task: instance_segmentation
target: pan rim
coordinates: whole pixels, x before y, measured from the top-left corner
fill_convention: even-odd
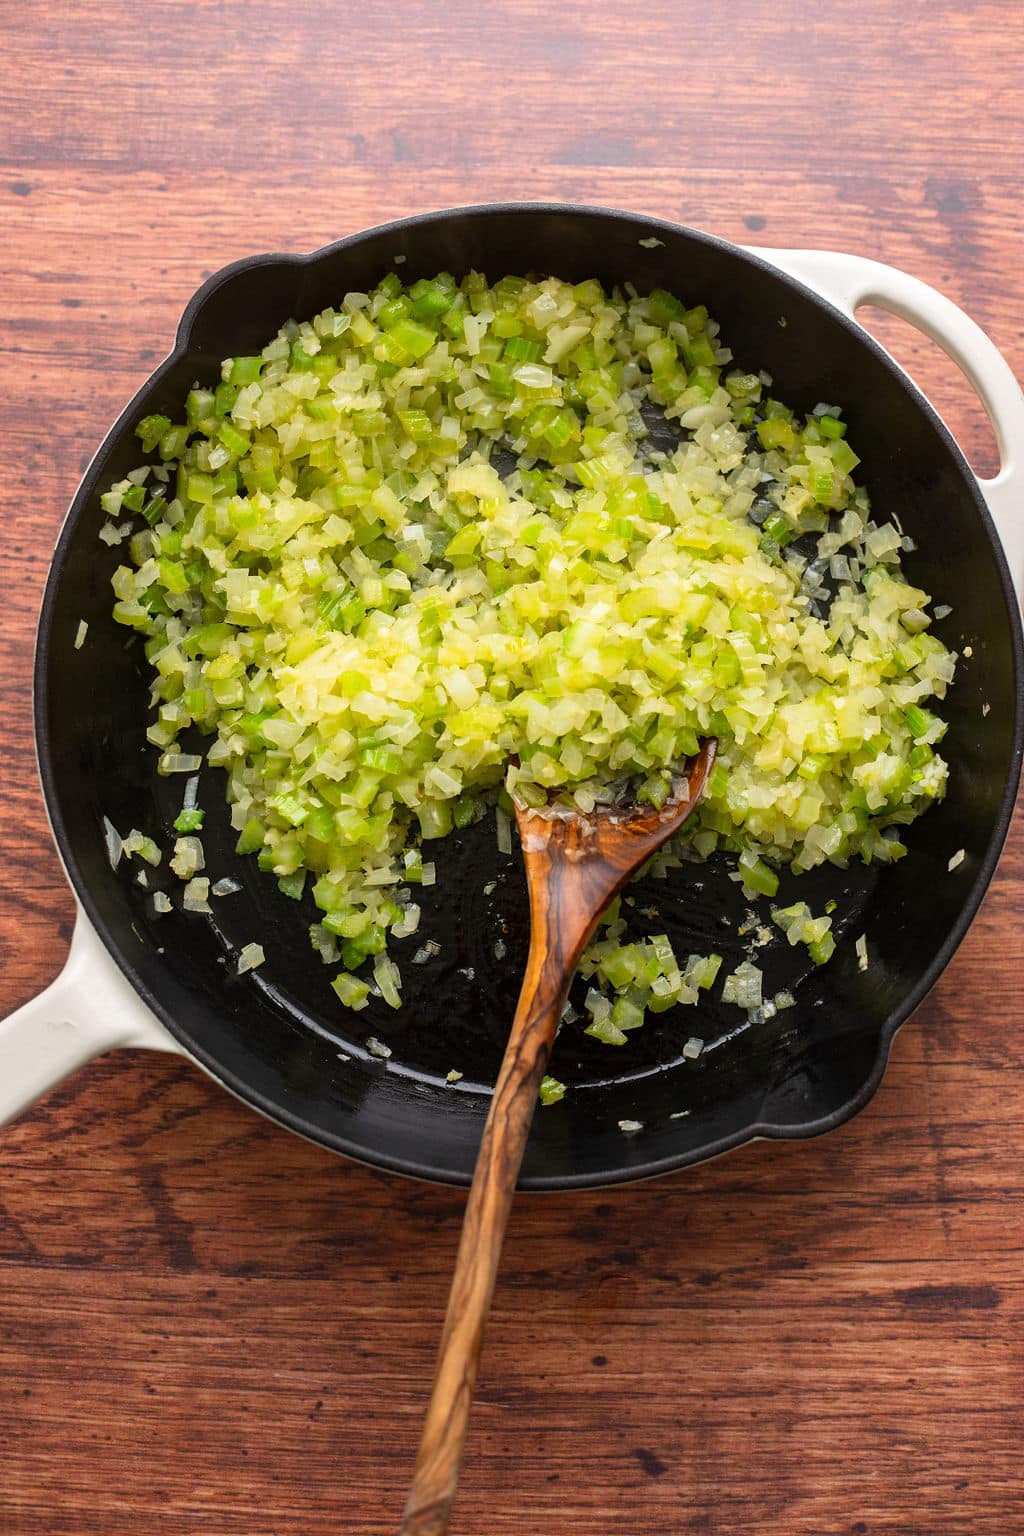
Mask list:
[[[836,1109],[812,1121],[786,1123],[758,1120],[701,1147],[613,1169],[576,1174],[530,1174],[521,1179],[521,1189],[548,1192],[606,1188],[646,1180],[701,1163],[754,1140],[799,1140],[823,1134],[856,1115],[872,1099],[883,1077],[895,1035],[929,993],[958,948],[979,909],[995,871],[1012,820],[1024,751],[1024,628],[1005,552],[977,478],[948,427],[916,384],[865,328],[813,289],[760,254],[715,235],[672,221],[600,205],[533,201],[466,204],[414,214],[361,230],[306,253],[254,253],[222,267],[203,282],[186,304],[170,352],[136,392],[104,436],[78,484],[55,543],[39,612],[33,671],[33,711],[37,764],[52,834],[71,885],[108,954],[169,1034],[221,1085],[239,1099],[297,1135],[368,1166],[439,1184],[468,1186],[472,1173],[363,1147],[344,1136],[319,1128],[254,1088],[195,1044],[146,982],[109,931],[76,858],[62,813],[48,727],[50,642],[65,562],[72,540],[114,444],[167,372],[189,355],[194,328],[211,296],[236,274],[260,266],[307,267],[367,240],[410,233],[423,226],[472,217],[519,216],[579,217],[626,222],[649,234],[662,230],[728,253],[760,270],[824,311],[882,364],[929,422],[967,487],[1000,576],[1012,657],[1014,705],[1011,760],[986,850],[954,924],[926,970],[881,1025],[873,1068],[856,1093]]]

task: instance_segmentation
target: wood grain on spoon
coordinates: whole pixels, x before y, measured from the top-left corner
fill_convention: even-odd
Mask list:
[[[516,813],[528,883],[531,919],[531,942],[524,981],[488,1117],[465,1214],[431,1398],[400,1536],[444,1536],[454,1500],[483,1337],[510,1207],[538,1095],[576,965],[603,911],[629,878],[684,823],[703,793],[715,756],[715,742],[708,739],[677,780],[675,793],[659,811],[638,806],[601,808],[590,815],[517,805]]]

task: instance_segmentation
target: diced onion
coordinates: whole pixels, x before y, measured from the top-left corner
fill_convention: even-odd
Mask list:
[[[123,851],[123,841],[116,829],[105,815],[102,820],[106,850],[111,869],[116,871],[121,859]]]
[[[798,875],[825,863],[891,862],[905,853],[899,829],[945,793],[944,721],[927,706],[953,683],[956,659],[931,633],[930,594],[910,584],[900,564],[914,546],[891,507],[872,511],[838,407],[820,401],[808,418],[771,396],[768,373],[743,373],[697,297],[549,278],[422,277],[406,284],[390,269],[372,292],[347,293],[310,320],[291,320],[260,351],[224,360],[220,376],[195,384],[181,412],[145,416],[136,429],[148,460],[101,494],[104,543],[128,545],[112,577],[115,618],[145,638],[154,713],[146,728],[160,775],[187,774],[179,830],[196,831],[199,770],[222,768],[238,845],[288,897],[311,900],[323,915],[310,934],[321,957],[346,967],[330,981],[343,1008],[365,1008],[371,987],[397,1008],[401,978],[385,947],[420,930],[410,887],[435,885],[440,861],[424,854],[495,807],[498,852],[513,853],[508,794],[553,813],[599,813],[630,791],[660,806],[680,763],[714,735],[719,753],[703,799],[678,840],[650,863],[652,878],[728,847],[748,897],[775,899],[781,865]],[[620,1048],[648,1014],[696,1004],[718,975],[718,955],[677,957],[664,933],[636,937],[612,917],[582,959],[590,1035]],[[788,939],[825,964],[836,944],[830,921],[796,902],[779,919]],[[170,862],[194,911],[210,894],[200,839],[182,836]],[[778,1007],[742,965],[725,981],[724,997],[764,1020]],[[680,439],[673,452],[651,451],[647,407],[662,413]],[[127,846],[106,822],[104,844],[115,869]]]
[[[196,876],[188,881],[183,892],[183,906],[186,911],[209,913],[211,910],[208,899],[210,884],[208,878]]]
[[[265,961],[265,953],[262,945],[257,942],[249,942],[242,947],[237,957],[236,974],[240,976],[262,965]]]

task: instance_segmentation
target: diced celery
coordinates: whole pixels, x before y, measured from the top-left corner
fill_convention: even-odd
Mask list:
[[[757,434],[762,446],[766,449],[791,448],[795,442],[795,433],[792,425],[789,421],[782,419],[767,419],[758,423],[756,428]]]
[[[581,962],[590,1035],[621,1046],[648,1015],[696,1005],[720,974],[719,955],[677,956],[658,922],[657,881],[676,882],[680,859],[735,858],[738,902],[778,898],[779,870],[903,858],[899,829],[945,792],[940,701],[954,680],[956,659],[930,630],[931,596],[905,579],[900,562],[912,547],[888,509],[873,513],[837,406],[797,416],[760,374],[738,371],[706,308],[665,291],[605,290],[596,279],[418,275],[406,283],[396,264],[369,293],[338,294],[335,307],[289,321],[259,354],[231,357],[188,392],[183,411],[168,397],[137,425],[145,462],[100,494],[105,547],[125,546],[112,578],[115,621],[140,631],[154,706],[147,732],[161,774],[194,773],[204,761],[187,731],[205,734],[208,765],[223,770],[238,846],[294,900],[310,885],[321,916],[312,938],[323,960],[346,967],[334,984],[343,1006],[366,1007],[371,983],[351,973],[372,958],[374,991],[399,1006],[402,979],[386,950],[422,926],[412,888],[429,888],[445,871],[409,843],[469,830],[495,802],[499,867],[514,853],[512,798],[539,808],[559,796],[590,817],[625,783],[638,802],[664,807],[681,764],[715,736],[718,756],[702,803],[677,839],[651,859],[643,901],[609,909]],[[799,902],[774,911],[789,940],[824,964],[835,949],[830,902],[821,917]],[[723,997],[770,1016],[757,967],[744,962],[725,980]],[[193,789],[174,822],[182,844],[202,827]],[[684,1057],[699,1054],[703,1030],[679,1036]],[[655,413],[678,441],[665,453]],[[438,948],[428,936],[415,952],[430,959]],[[134,832],[124,847],[146,856]]]
[[[227,381],[236,385],[243,385],[251,383],[259,379],[263,364],[263,359],[258,356],[237,356],[230,361]]]

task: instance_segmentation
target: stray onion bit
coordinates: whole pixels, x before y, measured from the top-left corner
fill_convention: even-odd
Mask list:
[[[452,1068],[448,1073],[446,1077],[446,1082],[453,1085],[462,1080],[464,1075],[464,1074]]]
[[[855,945],[855,951],[857,956],[858,970],[864,972],[868,969],[869,963],[866,934],[862,933],[857,939]]]
[[[618,1121],[618,1127],[624,1134],[632,1134],[638,1132],[643,1129],[643,1122],[631,1119],[623,1119]]]
[[[262,965],[265,961],[265,953],[263,947],[257,942],[249,942],[239,951],[236,967],[236,975],[240,976]]]
[[[131,857],[136,856],[144,860],[155,868],[161,863],[162,854],[154,840],[148,837],[136,828],[132,828],[123,841],[123,851],[126,856]]]
[[[365,1047],[370,1054],[381,1059],[390,1059],[392,1055],[392,1049],[373,1036],[368,1036],[365,1042]]]
[[[964,862],[966,856],[965,849],[961,848],[953,854],[948,863],[948,871],[952,872]]]
[[[663,247],[665,242],[654,236],[638,240],[639,247],[646,249],[653,249]]]
[[[192,773],[201,766],[202,759],[199,755],[173,752],[168,752],[161,755],[158,764],[158,772],[162,775],[169,775],[173,773]]]
[[[216,897],[221,897],[239,892],[242,888],[241,884],[232,877],[222,877],[211,886],[211,894]]]
[[[683,1057],[689,1060],[695,1060],[700,1056],[704,1048],[704,1041],[697,1037],[691,1037],[684,1044],[682,1050]]]
[[[106,850],[111,869],[116,871],[122,857],[124,845],[122,838],[108,818],[103,815],[102,822]]]
[[[385,955],[378,955],[375,961],[373,970],[374,980],[384,999],[393,1010],[401,1007],[400,989],[401,985],[401,976],[398,966]]]
[[[74,642],[74,648],[79,651],[84,644],[88,631],[89,626],[87,621],[81,620],[78,625]]]
[[[762,1003],[762,971],[748,961],[744,961],[726,978],[722,993],[722,1001],[749,1010],[760,1008]]]
[[[205,867],[205,856],[203,844],[200,838],[190,835],[179,837],[175,842],[173,855],[170,862],[171,869],[181,880],[188,881]]]
[[[188,881],[183,892],[183,910],[194,912],[210,913],[211,909],[208,899],[210,883],[208,878],[196,876]]]

